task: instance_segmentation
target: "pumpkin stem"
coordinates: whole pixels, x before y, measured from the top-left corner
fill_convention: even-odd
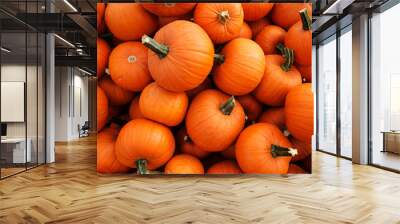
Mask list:
[[[273,158],[275,158],[281,156],[289,156],[293,157],[298,154],[298,153],[297,149],[283,147],[272,144],[271,147],[271,153]]]
[[[288,47],[283,47],[282,51],[282,55],[285,59],[284,63],[281,66],[282,70],[286,72],[289,71],[294,61],[294,53],[293,49],[287,48]]]
[[[311,23],[312,23],[311,19],[308,14],[306,8],[303,9],[299,11],[303,27],[303,30],[311,30]]]
[[[229,11],[225,10],[223,11],[222,11],[217,14],[218,16],[218,21],[223,24],[225,24],[230,18]]]
[[[283,54],[284,53],[284,49],[285,47],[282,43],[278,43],[280,44],[277,44],[276,48],[279,52],[279,53]]]
[[[219,65],[224,63],[224,55],[220,54],[214,54],[214,60],[218,65],[219,63]]]
[[[221,112],[225,115],[230,115],[233,110],[235,106],[235,100],[234,96],[231,96],[227,101],[220,106],[220,108]]]
[[[169,50],[168,46],[161,44],[156,41],[152,38],[146,35],[143,35],[142,38],[142,44],[149,48],[151,50],[158,55],[160,59],[161,59],[167,56],[169,52]]]
[[[149,171],[147,169],[147,160],[144,159],[140,159],[136,161],[137,174],[141,175],[148,174],[149,174]]]

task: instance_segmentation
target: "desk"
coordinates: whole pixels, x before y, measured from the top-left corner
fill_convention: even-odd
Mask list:
[[[1,144],[2,156],[6,161],[6,163],[12,163],[17,164],[22,163],[31,162],[31,148],[32,142],[30,138],[24,139],[26,138],[4,138],[6,139],[1,139]],[[25,150],[25,145],[26,141],[28,143],[26,149],[26,153]]]
[[[381,152],[390,152],[400,154],[400,132],[398,131],[384,131],[380,133],[384,134],[383,135],[383,151]]]

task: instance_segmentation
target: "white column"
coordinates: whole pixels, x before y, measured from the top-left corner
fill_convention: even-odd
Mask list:
[[[46,163],[51,163],[55,161],[55,147],[54,143],[55,129],[55,43],[53,34],[47,34],[46,39],[46,88],[46,131]]]

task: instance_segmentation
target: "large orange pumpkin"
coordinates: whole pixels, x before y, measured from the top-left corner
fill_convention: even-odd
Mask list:
[[[312,61],[312,38],[311,23],[311,19],[308,15],[306,9],[300,11],[301,21],[302,22],[298,22],[289,29],[285,37],[284,43],[286,47],[293,49],[294,53],[294,58],[296,63],[305,66],[311,65]]]
[[[104,173],[118,173],[127,172],[129,169],[129,167],[123,165],[116,159],[115,152],[115,141],[118,135],[119,130],[115,126],[111,126],[113,127],[106,128],[97,134],[97,172]]]
[[[272,19],[273,23],[283,28],[288,29],[297,22],[300,21],[299,11],[305,8],[306,8],[311,17],[312,7],[310,3],[276,3],[273,9],[270,14],[270,18]]]
[[[286,31],[278,26],[272,25],[268,25],[263,28],[260,33],[256,36],[255,40],[263,50],[265,55],[273,54],[277,54],[278,52],[276,48],[276,47],[279,43],[283,43],[286,33]]]
[[[143,3],[140,5],[150,12],[158,16],[164,16],[162,17],[171,16],[179,16],[188,13],[195,7],[196,3]]]
[[[249,25],[245,22],[244,21],[242,26],[238,37],[250,39],[252,39],[252,31]]]
[[[187,154],[194,156],[200,159],[204,158],[209,155],[209,152],[205,151],[199,147],[195,144],[193,142],[187,133],[185,128],[181,128],[178,132],[177,134],[176,141],[178,145],[181,152]]]
[[[286,96],[290,89],[301,84],[302,82],[301,75],[296,68],[292,65],[293,59],[293,52],[286,48],[285,58],[279,55],[266,55],[265,58],[266,63],[264,75],[262,80],[253,93],[256,98],[260,101],[268,105],[273,106],[280,106],[284,105]]]
[[[108,115],[108,100],[106,95],[103,90],[99,87],[97,85],[97,131],[100,131],[105,125],[107,121]]]
[[[108,60],[110,52],[110,48],[107,43],[107,42],[100,38],[97,38],[97,77],[100,78],[103,74],[104,73],[108,63]]]
[[[243,9],[240,3],[199,3],[196,7],[194,14],[194,19],[195,23],[199,24],[207,33],[215,44],[218,44],[226,42],[235,38],[239,35],[243,22]]]
[[[131,101],[134,96],[133,92],[128,91],[122,88],[114,83],[109,76],[104,76],[99,82],[99,86],[103,89],[111,105],[123,105],[127,104]]]
[[[298,152],[294,149],[292,149],[289,141],[274,124],[263,123],[258,123],[249,126],[241,133],[236,143],[236,159],[241,169],[244,173],[281,174],[287,173],[291,159]]]
[[[303,78],[303,81],[308,82],[312,82],[312,66],[310,65],[304,66],[300,65],[296,65],[296,67],[299,71],[301,74]]]
[[[298,154],[292,158],[292,162],[294,162],[305,159],[306,158],[311,155],[311,144],[309,143],[302,142],[291,136],[290,135],[289,139],[294,149],[295,147],[298,151]]]
[[[265,17],[262,18],[258,20],[253,22],[249,22],[249,25],[252,31],[253,38],[255,38],[262,30],[265,26],[271,25],[270,21]]]
[[[229,160],[225,160],[217,163],[213,165],[207,170],[207,174],[240,174],[242,173],[238,165],[233,161]]]
[[[209,89],[202,92],[195,97],[192,102],[187,113],[186,120],[186,127],[189,135],[193,142],[204,150],[212,152],[215,151],[222,151],[232,144],[244,126],[245,120],[245,115],[242,106],[231,97],[217,90],[213,90]]]
[[[158,27],[157,20],[156,16],[153,15],[145,10],[140,4],[134,3],[108,3],[106,8],[105,15],[105,21],[108,28],[117,39],[125,41],[132,40],[137,40],[141,38],[144,34],[150,35],[154,33]]]
[[[112,80],[118,85],[123,88],[130,91],[140,91],[152,81],[147,65],[147,48],[139,42],[124,42],[113,49],[110,55],[109,60],[109,69]]]
[[[239,96],[237,99],[244,109],[247,119],[250,123],[253,122],[257,121],[258,118],[262,112],[262,104],[257,101],[253,96],[248,94],[248,95]]]
[[[181,92],[179,93],[166,90],[159,86],[154,82],[146,87],[142,92],[140,96],[139,103],[140,110],[143,115],[147,118],[164,124],[168,126],[175,126],[182,122],[185,116],[188,105],[188,98],[185,92]]]
[[[215,59],[218,64],[214,71],[214,77],[213,75],[214,83],[223,91],[231,95],[243,95],[249,93],[257,87],[261,80],[264,74],[265,64],[265,59],[263,51],[254,41],[243,38],[236,38],[225,45],[221,52],[215,56]]]
[[[130,119],[133,119],[144,118],[144,117],[140,110],[139,103],[139,97],[135,97],[131,102],[129,109],[129,115]]]
[[[310,83],[304,83],[304,84],[297,86],[290,90],[286,97],[285,107],[285,111],[286,123],[288,130],[295,138],[303,142],[307,143],[311,143],[311,138],[313,134],[314,122],[314,108],[313,110],[314,102],[313,95]]]
[[[151,49],[148,52],[148,64],[151,75],[158,85],[168,90],[178,92],[186,91],[194,88],[201,84],[206,78],[211,70],[213,65],[214,49],[211,40],[201,27],[194,23],[187,21],[179,20],[168,24],[160,29],[156,34],[153,39],[147,36],[142,37],[142,43]]]
[[[170,160],[169,160],[165,167],[165,171],[164,169],[165,174],[204,174],[204,168],[200,160],[195,157],[191,155],[185,154],[180,154],[175,156]]]
[[[266,16],[270,12],[274,5],[274,3],[242,3],[242,5],[244,13],[244,20],[249,21],[255,21],[260,19]]]
[[[285,112],[284,107],[270,107],[265,111],[263,112],[258,121],[260,123],[264,122],[276,125],[281,131],[284,131],[286,127],[285,122]]]
[[[139,174],[144,174],[148,173],[148,170],[155,170],[163,165],[173,156],[175,145],[174,137],[171,131],[163,125],[155,122],[144,119],[135,119],[128,122],[120,131],[115,146],[116,156],[119,162],[128,167],[137,168]]]
[[[105,3],[97,3],[96,7],[97,11],[97,30],[100,34],[104,32],[104,17],[105,7],[106,7]]]

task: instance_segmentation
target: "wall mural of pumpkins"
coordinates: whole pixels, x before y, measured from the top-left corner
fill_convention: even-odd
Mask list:
[[[97,3],[97,75],[98,79],[97,96],[98,126],[97,143],[97,171],[101,173],[172,174],[298,174],[311,172],[311,141],[314,130],[314,106],[311,78],[312,33],[311,29],[311,4],[304,3]]]

